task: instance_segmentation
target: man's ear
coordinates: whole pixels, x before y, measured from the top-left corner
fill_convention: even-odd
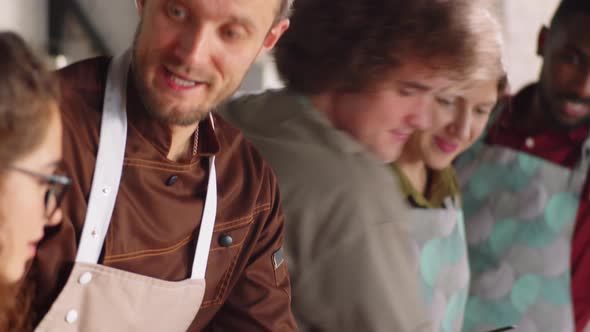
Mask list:
[[[543,57],[545,45],[549,32],[549,28],[545,26],[543,26],[540,30],[538,35],[537,46],[537,55]]]
[[[271,29],[265,38],[263,44],[262,51],[267,52],[271,50],[276,44],[285,31],[289,28],[290,23],[289,19],[282,19],[276,23]]]

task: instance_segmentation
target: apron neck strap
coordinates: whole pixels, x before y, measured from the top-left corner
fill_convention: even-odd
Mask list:
[[[86,215],[75,262],[97,264],[110,222],[115,203],[121,177],[125,150],[125,146],[127,134],[126,93],[128,70],[131,60],[131,51],[127,52],[113,59],[109,67],[103,107],[98,151]]]
[[[121,179],[127,135],[127,95],[126,91],[132,52],[128,50],[123,54],[113,59],[109,67],[102,114],[99,145],[86,216],[75,262],[97,264],[111,220]],[[215,157],[210,157],[208,185],[201,224],[191,274],[191,279],[204,279],[215,222],[217,205],[217,187],[215,163]],[[215,128],[213,118],[210,113],[209,120]]]

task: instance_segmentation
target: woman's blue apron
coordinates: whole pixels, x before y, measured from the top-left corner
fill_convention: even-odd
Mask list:
[[[433,328],[435,332],[460,332],[463,322],[463,314],[467,298],[469,279],[469,272],[463,215],[457,199],[453,200],[449,198],[445,202],[445,208],[437,209],[426,209],[414,208],[407,211],[409,215],[405,224],[415,246],[415,251],[417,258],[417,267],[423,290],[423,300],[433,319]]]
[[[456,165],[463,199],[471,276],[471,283],[465,315],[464,331],[484,331],[508,325],[518,325],[517,332],[539,331],[562,332],[574,331],[574,321],[570,288],[570,257],[572,236],[580,199],[590,159],[586,154],[579,165],[572,170],[516,150],[498,146],[492,146],[479,142],[462,157]],[[590,147],[588,139],[583,146]]]

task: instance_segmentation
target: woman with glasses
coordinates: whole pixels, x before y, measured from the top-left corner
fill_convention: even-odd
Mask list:
[[[17,292],[32,292],[32,286],[24,282],[19,282],[28,266],[27,262],[35,256],[37,244],[44,236],[44,227],[57,224],[61,218],[59,205],[64,192],[70,182],[69,178],[55,174],[62,156],[62,129],[57,103],[57,83],[19,37],[12,33],[0,33],[0,291],[0,331],[21,331],[27,329],[23,323],[27,314],[27,303],[16,303]]]

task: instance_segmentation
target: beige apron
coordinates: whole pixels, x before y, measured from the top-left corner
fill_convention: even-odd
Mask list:
[[[98,261],[110,222],[115,203],[122,171],[127,131],[126,106],[126,90],[130,59],[130,51],[112,61],[109,70],[101,125],[100,142],[87,212],[74,267],[64,288],[37,328],[36,332],[72,332],[167,331],[186,331],[194,319],[201,305],[205,289],[205,273],[215,220],[217,201],[217,189],[214,156],[210,160],[210,171],[203,215],[190,279],[178,282],[169,282],[99,265]]]
[[[463,215],[458,198],[447,197],[444,202],[444,208],[431,209],[415,208],[408,210],[407,218],[409,222],[405,224],[416,249],[416,266],[421,283],[423,300],[433,322],[433,331],[440,332],[461,332],[465,307],[467,299],[469,284],[469,269]]]

